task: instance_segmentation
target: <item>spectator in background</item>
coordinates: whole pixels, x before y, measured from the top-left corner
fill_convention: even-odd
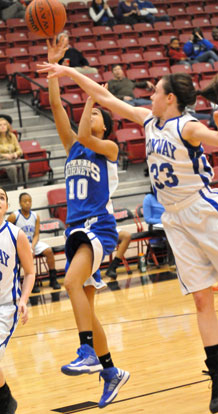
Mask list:
[[[212,30],[213,44],[216,52],[218,55],[218,27],[214,27]]]
[[[43,242],[39,241],[40,225],[40,218],[35,212],[31,210],[32,204],[32,199],[29,193],[23,192],[19,196],[20,209],[10,214],[7,220],[23,230],[27,237],[31,246],[32,251],[35,256],[42,254],[46,259],[47,264],[49,269],[50,285],[54,290],[60,289],[60,286],[57,280],[57,273],[55,267],[55,261],[53,252],[50,246]],[[35,293],[41,292],[39,288],[35,282],[32,292]]]
[[[218,57],[214,51],[213,52],[214,47],[213,42],[212,44],[209,40],[205,39],[201,30],[199,27],[193,29],[192,35],[190,40],[184,44],[184,45],[183,49],[185,53],[189,58],[198,62],[207,62],[211,64],[213,68],[214,66],[214,62],[218,61]]]
[[[115,257],[110,264],[106,272],[106,275],[115,280],[116,280],[117,276],[116,270],[118,266],[120,266],[122,262],[122,258],[129,245],[131,239],[131,235],[129,232],[122,230],[117,229],[118,233],[118,244],[119,244],[118,248],[116,252],[116,256]]]
[[[151,1],[143,0],[136,0],[137,8],[139,11],[139,16],[140,16],[139,20],[148,23],[153,24],[160,21],[170,21],[170,19],[168,15],[163,15],[157,16],[158,11]]]
[[[128,24],[133,25],[139,22],[140,20],[140,13],[138,9],[137,3],[133,0],[123,0],[125,1],[121,1],[118,3],[117,14],[117,20],[119,24]]]
[[[89,9],[89,14],[94,23],[95,26],[112,26],[117,23],[116,22],[113,13],[110,8],[106,1],[107,0],[92,0],[92,3]]]
[[[16,18],[24,18],[25,16],[25,11],[26,9],[20,0],[14,2],[13,0],[0,0],[0,18],[5,21],[9,19]]]
[[[134,95],[134,87],[142,88],[146,88],[153,89],[152,83],[148,81],[134,82],[126,77],[125,76],[123,70],[120,65],[114,65],[112,70],[114,77],[114,79],[109,80],[108,85],[108,89],[113,95],[122,100],[133,106],[151,105],[151,100],[143,98],[136,98]]]
[[[4,117],[0,118],[0,168],[5,170],[8,177],[13,184],[16,190],[18,182],[28,181],[28,175],[29,165],[25,161],[21,159],[23,153],[21,148],[15,135],[11,130],[11,125],[6,118],[5,114]],[[24,163],[23,167],[24,171],[22,168],[22,163]]]
[[[192,65],[190,64],[195,62],[193,61],[187,57],[182,48],[180,45],[179,39],[176,37],[172,37],[168,48],[167,55],[169,57],[170,61],[170,65],[171,65],[185,64],[190,66]]]
[[[58,40],[60,40],[62,36],[63,37],[68,40],[67,41],[67,42],[65,54],[63,58],[59,61],[59,64],[64,64],[62,65],[73,67],[79,72],[84,74],[91,73],[98,73],[98,72],[97,68],[91,67],[90,68],[89,63],[87,60],[80,51],[75,48],[71,47],[69,43],[69,37],[67,32],[63,32],[58,35]]]

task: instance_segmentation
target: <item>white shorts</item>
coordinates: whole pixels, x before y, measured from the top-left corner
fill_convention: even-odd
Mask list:
[[[184,201],[170,206],[165,206],[166,210],[162,216],[162,222],[175,257],[177,269],[177,275],[180,282],[182,293],[186,294],[204,289],[210,287],[218,281],[218,192],[216,189],[204,188]]]
[[[36,245],[35,244],[34,253],[36,256],[40,254],[45,250],[48,248],[49,248],[51,247],[47,244],[41,241],[38,241]]]
[[[1,361],[4,355],[6,347],[17,325],[18,321],[18,315],[17,308],[18,307],[13,304],[8,304],[10,305],[0,305],[0,361]]]

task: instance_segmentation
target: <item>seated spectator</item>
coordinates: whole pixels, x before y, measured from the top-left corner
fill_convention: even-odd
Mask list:
[[[118,3],[117,14],[117,20],[119,24],[128,24],[133,25],[139,22],[140,20],[140,13],[138,9],[137,3],[133,0],[123,0],[125,1],[121,1]]]
[[[133,106],[151,105],[151,100],[143,98],[136,98],[134,95],[134,87],[143,88],[147,88],[152,89],[153,87],[152,83],[148,81],[134,82],[126,77],[125,76],[123,70],[120,65],[114,65],[112,70],[114,77],[114,79],[109,80],[108,85],[108,89],[113,95],[122,100],[128,103]]]
[[[170,59],[170,65],[186,64],[190,66],[191,66],[192,61],[187,57],[182,48],[180,45],[179,39],[176,37],[172,37],[168,48],[167,55]]]
[[[116,22],[115,18],[109,6],[106,1],[107,0],[92,0],[92,3],[89,9],[89,14],[94,23],[95,26],[112,26],[117,23]]]
[[[122,258],[129,245],[131,238],[131,234],[128,232],[123,230],[119,230],[118,228],[118,244],[119,244],[118,248],[116,252],[116,256],[115,257],[110,264],[106,272],[106,275],[115,280],[116,280],[117,276],[116,270],[119,265],[121,265],[122,261]]]
[[[152,186],[151,185],[150,193],[146,194],[143,201],[143,213],[145,222],[149,225],[149,230],[151,230],[155,229],[155,225],[160,225],[160,227],[164,226],[162,224],[161,217],[165,210],[163,206],[158,201],[154,193]],[[163,243],[161,243],[161,248],[163,244],[165,244],[167,249],[168,263],[170,266],[175,264],[175,260],[173,255],[172,250],[166,237],[167,236],[163,237]],[[159,240],[158,242],[154,239],[155,240],[150,240],[150,242],[153,248],[157,247],[158,249]]]
[[[218,55],[218,27],[214,27],[212,30],[213,44],[216,52]]]
[[[26,9],[20,0],[14,2],[13,0],[0,0],[0,18],[5,21],[9,20],[7,19],[18,18],[25,18],[25,11]]]
[[[205,39],[201,30],[199,27],[193,29],[192,35],[190,41],[186,42],[183,48],[184,51],[187,56],[191,59],[196,61],[197,62],[209,62],[212,66],[213,67],[214,62],[218,61],[218,57],[214,51],[213,52],[214,47],[213,42],[212,44],[209,40]]]
[[[23,154],[22,150],[15,135],[11,130],[11,125],[9,121],[11,117],[4,115],[4,119],[2,116],[0,119],[0,169],[4,169],[8,177],[13,184],[15,189],[17,189],[18,182],[28,182],[28,175],[29,165],[24,160],[20,159]],[[24,166],[24,173],[22,167],[22,163],[24,163],[23,168]]]
[[[98,73],[98,72],[97,68],[91,67],[90,68],[89,63],[87,60],[80,51],[73,47],[69,44],[69,37],[67,32],[63,32],[58,35],[58,40],[60,40],[61,36],[65,38],[67,42],[66,47],[67,49],[64,55],[64,57],[57,63],[67,66],[73,67],[79,72],[84,74],[91,73]]]
[[[50,246],[43,242],[39,241],[40,225],[40,217],[35,212],[31,210],[32,204],[32,198],[28,193],[24,192],[19,195],[19,203],[21,208],[10,215],[7,220],[12,223],[21,228],[26,234],[31,245],[32,251],[35,256],[42,254],[46,257],[47,264],[49,269],[50,282],[50,286],[54,289],[60,289],[60,286],[56,278],[57,276],[55,266],[55,262],[54,255]],[[40,292],[39,288],[35,283],[34,287],[32,291],[34,293]]]
[[[170,19],[168,15],[164,15],[158,16],[156,15],[158,12],[157,8],[155,7],[151,1],[143,0],[136,0],[136,2],[139,12],[140,19],[139,20],[144,22],[149,23],[153,25],[155,22],[164,21],[170,21]]]

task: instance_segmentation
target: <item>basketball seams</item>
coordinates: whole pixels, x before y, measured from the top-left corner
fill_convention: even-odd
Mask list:
[[[56,30],[55,23],[55,19],[54,15],[53,10],[49,2],[49,0],[46,0],[47,4],[50,9],[52,17],[53,23],[53,33],[55,33],[55,28]]]
[[[39,26],[45,35],[47,36],[47,34],[44,29],[42,25],[41,24],[40,20],[38,16],[37,9],[37,4],[36,0],[34,5],[35,11],[35,16],[39,25]]]
[[[62,31],[67,19],[66,11],[64,5],[58,0],[33,0],[27,7],[25,15],[26,22],[28,27],[30,31],[36,34],[37,36],[45,38],[51,37],[61,32]]]

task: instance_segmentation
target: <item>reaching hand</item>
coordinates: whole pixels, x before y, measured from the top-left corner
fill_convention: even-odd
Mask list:
[[[65,66],[60,65],[56,63],[52,64],[52,63],[43,62],[42,64],[37,64],[38,67],[42,69],[38,69],[37,72],[41,73],[50,72],[48,76],[46,77],[49,79],[55,77],[61,77],[67,75],[66,71],[67,67]]]
[[[67,37],[61,36],[61,37],[58,43],[57,44],[56,37],[53,38],[52,43],[47,39],[46,42],[47,42],[48,54],[48,62],[51,63],[56,63],[61,59],[63,58],[65,53],[68,48],[69,47],[66,47],[68,42],[66,38]]]
[[[18,313],[23,315],[21,317],[22,324],[25,324],[28,320],[28,310],[26,305],[21,299],[18,306]]]

